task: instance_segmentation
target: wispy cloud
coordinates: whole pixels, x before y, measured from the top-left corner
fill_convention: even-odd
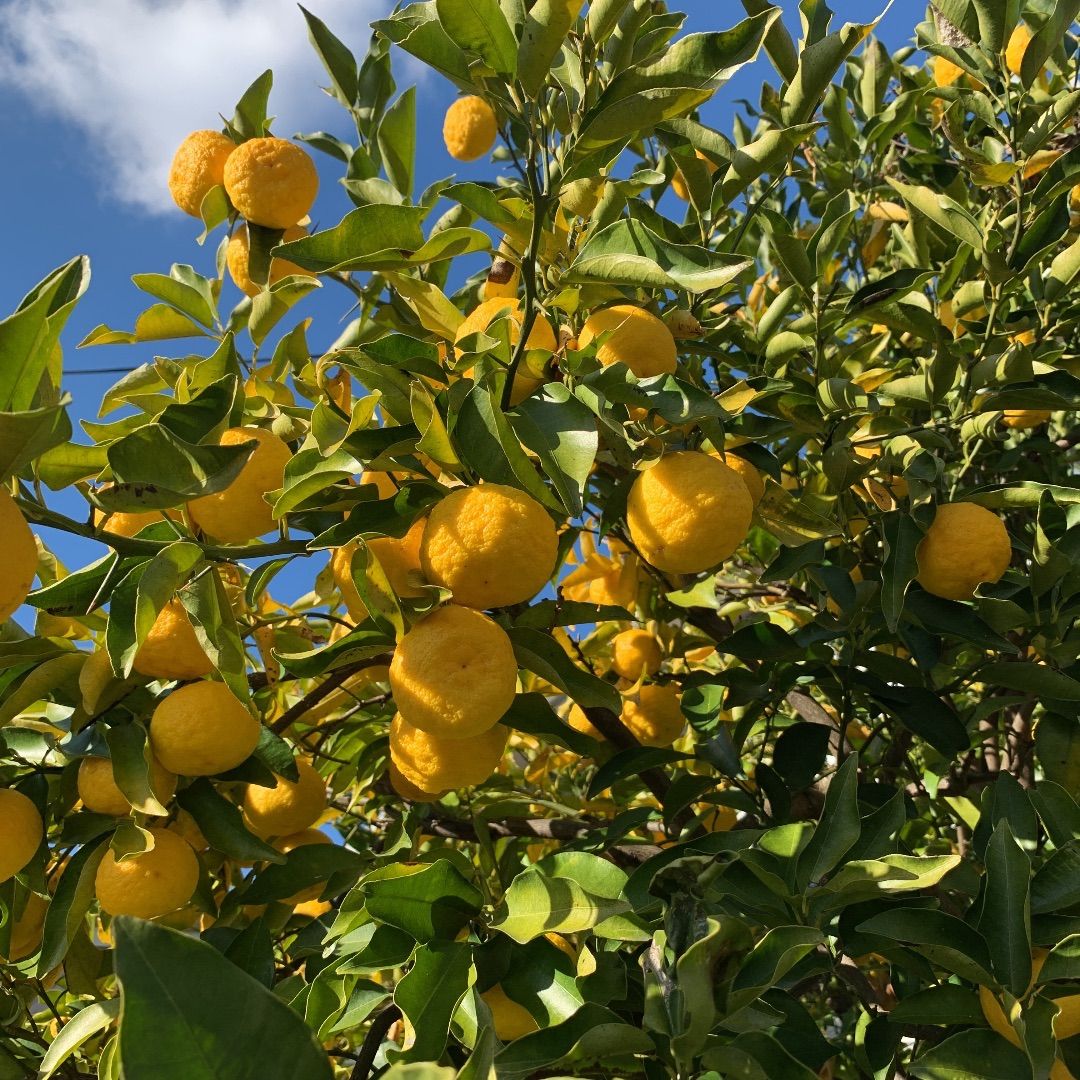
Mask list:
[[[246,86],[267,67],[275,71],[275,85],[270,104],[276,133],[287,136],[333,123],[345,135],[342,111],[317,88],[327,82],[294,0],[0,0],[0,82],[26,97],[41,114],[65,120],[85,132],[105,194],[153,213],[171,209],[165,179],[173,151],[187,131],[219,125],[218,113],[227,115]],[[305,0],[305,6],[325,21],[361,58],[368,45],[370,21],[390,13],[392,0]]]

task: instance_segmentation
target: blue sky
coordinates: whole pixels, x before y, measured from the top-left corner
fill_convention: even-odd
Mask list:
[[[5,167],[0,172],[0,205],[7,205],[0,268],[0,313],[10,312],[28,288],[47,272],[79,252],[91,256],[93,280],[64,334],[66,372],[102,367],[134,367],[158,354],[179,356],[198,350],[199,342],[160,343],[156,346],[109,346],[77,351],[73,346],[99,322],[127,330],[150,300],[129,282],[133,272],[167,272],[172,262],[187,262],[212,275],[217,234],[201,249],[195,242],[200,226],[171,205],[164,180],[172,147],[192,128],[218,126],[217,111],[229,115],[239,94],[265,67],[273,67],[278,82],[270,103],[277,135],[323,129],[350,137],[344,112],[320,92],[324,73],[308,43],[300,12],[290,0],[127,0],[0,0],[0,114],[4,119]],[[418,189],[455,171],[462,176],[492,175],[486,163],[462,166],[447,157],[441,142],[441,117],[457,91],[440,78],[395,55],[398,89],[418,81]],[[391,0],[312,0],[306,3],[361,56],[367,48],[367,23],[390,13]],[[765,56],[742,71],[703,109],[704,121],[728,132],[740,97],[755,99],[761,81],[775,77]],[[307,314],[316,316],[315,347],[331,342],[349,307],[347,293],[331,284],[303,302],[285,328]],[[670,7],[687,11],[687,32],[727,28],[743,15],[737,0],[673,0]],[[336,223],[351,207],[337,181],[338,163],[316,154],[323,180],[312,218],[324,227]],[[921,0],[895,0],[877,34],[892,49],[909,42],[926,9]],[[93,417],[101,392],[119,376],[70,376],[65,387],[73,397],[72,420]],[[72,566],[94,557],[94,547],[49,530],[45,541]],[[886,1],[832,0],[837,21],[868,21]],[[797,0],[779,0],[794,37],[799,33]],[[82,499],[57,498],[56,507],[76,510]],[[239,297],[229,282],[222,308]],[[297,582],[297,592],[308,588],[310,569]]]

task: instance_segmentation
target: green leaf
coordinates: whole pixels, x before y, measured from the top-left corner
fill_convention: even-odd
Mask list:
[[[907,589],[918,573],[917,548],[923,534],[916,521],[908,515],[897,510],[884,516],[881,525],[886,548],[886,556],[882,569],[881,602],[883,614],[890,630],[895,631],[903,612]]]
[[[284,1080],[301,1076],[315,1080],[332,1076],[328,1058],[302,1019],[265,987],[205,943],[154,923],[119,917],[113,924],[116,947],[116,973],[121,986],[123,1005],[119,1046],[124,1077],[128,1080]]]
[[[444,1050],[453,1014],[470,985],[473,946],[465,942],[445,941],[432,941],[418,947],[413,954],[411,967],[394,989],[394,999],[408,1023],[406,1040],[401,1051],[390,1051],[388,1056],[392,1061],[411,1062],[431,1061],[440,1058]]]
[[[335,886],[348,878],[341,886],[342,890],[349,887],[359,874],[363,858],[356,852],[339,845],[314,843],[295,848],[286,855],[284,863],[266,866],[260,869],[243,893],[243,903],[248,904],[261,904],[288,899],[297,893],[333,879]]]
[[[1080,843],[1074,842],[1052,853],[1036,873],[1031,883],[1031,910],[1034,915],[1063,910],[1080,902]]]
[[[39,1080],[48,1080],[65,1061],[85,1042],[110,1026],[118,1017],[121,1003],[119,997],[109,1000],[91,1003],[81,1010],[66,1023],[50,1044],[47,1052],[41,1062],[38,1074]]]
[[[151,786],[150,761],[151,756],[146,729],[137,721],[127,725],[111,727],[107,730],[106,737],[110,752],[114,782],[134,808],[144,814],[161,816],[168,813],[167,809],[160,803]]]
[[[390,107],[383,116],[378,129],[378,143],[383,166],[390,181],[401,195],[412,195],[415,164],[416,140],[416,98],[415,87],[409,87]]]
[[[583,708],[598,707],[606,708],[618,715],[621,710],[621,697],[614,687],[576,665],[556,639],[547,633],[516,625],[508,631],[519,665],[556,686]]]
[[[567,35],[577,19],[584,0],[536,0],[529,9],[515,60],[515,69],[528,97],[536,98],[545,82]],[[504,70],[489,62],[499,73]],[[443,0],[439,0],[440,15]]]
[[[953,984],[943,983],[915,993],[902,999],[888,1014],[889,1021],[893,1023],[943,1026],[962,1025],[981,1025],[985,1020],[977,994],[966,988]]]
[[[65,398],[61,404],[15,413],[0,413],[0,482],[3,482],[49,450],[66,442],[72,436],[72,426],[65,407],[69,399]]]
[[[785,974],[809,953],[823,943],[825,939],[819,931],[811,927],[795,926],[779,926],[769,930],[744,960],[734,977],[728,997],[728,1012],[734,1012],[744,1007],[782,979]]]
[[[341,104],[348,108],[356,102],[358,94],[358,71],[355,57],[345,44],[338,39],[319,18],[301,6],[301,11],[307,24],[309,39],[331,80],[331,86],[335,95]]]
[[[85,925],[86,915],[95,896],[95,878],[98,866],[108,848],[108,838],[104,837],[93,842],[85,844],[74,853],[64,868],[46,913],[42,944],[37,966],[37,975],[42,978],[62,962],[74,937]]]
[[[167,304],[155,304],[137,316],[133,331],[115,330],[102,323],[90,331],[79,343],[79,348],[97,345],[129,344],[196,337],[206,337],[210,336],[199,323]]]
[[[723,288],[753,266],[752,259],[711,250],[693,245],[674,243],[658,235],[641,222],[633,219],[622,219],[609,225],[587,239],[563,277],[563,281],[584,283],[597,282],[654,288],[682,289],[692,293],[706,292]]]
[[[172,276],[150,273],[132,275],[132,281],[138,288],[176,308],[185,315],[208,328],[212,328],[216,320],[216,313],[209,281],[196,274],[190,266],[175,266]]]
[[[230,126],[237,135],[243,140],[258,138],[266,135],[269,125],[267,115],[268,100],[273,83],[273,74],[271,70],[266,70],[247,88],[236,106]]]
[[[980,679],[988,684],[1065,701],[1080,701],[1080,683],[1063,673],[1039,664],[1023,661],[1007,662],[991,663],[980,671]]]
[[[393,864],[379,868],[366,876],[363,883],[367,909],[370,915],[379,921],[404,930],[420,942],[430,942],[439,939],[452,939],[480,910],[482,896],[473,884],[466,880],[451,862],[444,858],[425,864]]]
[[[502,10],[496,0],[436,0],[436,10],[444,31],[463,51],[476,53],[496,74],[512,77],[517,69],[518,44]]]
[[[935,192],[928,187],[906,184],[889,177],[888,181],[910,207],[964,243],[969,244],[977,253],[983,249],[983,229],[969,212],[948,196]]]
[[[861,826],[857,800],[858,772],[858,754],[850,754],[833,777],[829,786],[821,816],[812,838],[800,854],[797,866],[796,880],[801,888],[819,880],[837,866],[847,852],[859,838]]]
[[[0,370],[0,412],[23,412],[33,405],[41,381],[51,360],[62,330],[75,305],[88,287],[90,278],[89,260],[84,256],[79,256],[51,272],[25,296],[13,314],[0,322],[0,354],[5,358]]]
[[[1030,1080],[1032,1074],[1030,1062],[1022,1051],[988,1028],[976,1028],[955,1034],[932,1047],[905,1068],[911,1075],[928,1080]]]
[[[491,927],[524,944],[549,932],[572,933],[590,929],[610,918],[631,911],[628,900],[596,895],[571,878],[553,877],[535,868],[530,868],[517,876],[512,882],[494,916]]]

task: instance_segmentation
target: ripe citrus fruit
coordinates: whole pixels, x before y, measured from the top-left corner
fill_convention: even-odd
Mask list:
[[[933,522],[917,548],[918,573],[917,580],[930,593],[950,600],[969,600],[980,582],[998,582],[1011,561],[1011,543],[1006,529],[1000,518],[982,506],[968,501],[939,505]]]
[[[469,313],[459,326],[455,335],[455,346],[469,336],[486,331],[491,324],[500,318],[510,318],[510,338],[511,346],[516,346],[519,340],[524,318],[520,304],[515,298],[498,296],[483,301]],[[534,321],[526,344],[527,348],[553,352],[558,348],[555,334],[546,319],[538,316]],[[511,404],[518,404],[532,393],[541,381],[532,377],[519,366],[514,381]],[[471,368],[463,373],[468,376],[472,374]]]
[[[583,709],[574,702],[567,715],[566,720],[570,727],[599,741],[603,741],[605,737],[592,723]]]
[[[117,816],[128,815],[133,809],[115,781],[112,761],[108,758],[91,756],[82,759],[79,766],[77,783],[79,795],[87,809],[96,813]],[[163,768],[156,758],[150,760],[150,783],[155,796],[162,805],[167,804],[176,792],[177,776]]]
[[[447,151],[454,158],[461,161],[472,161],[488,153],[494,145],[497,135],[497,121],[494,111],[484,99],[474,95],[470,95],[455,100],[444,115],[443,136]]]
[[[391,760],[388,765],[387,774],[391,785],[396,794],[407,801],[426,803],[438,801],[445,792],[429,792],[423,790],[407,780],[398,768],[395,762]]]
[[[456,489],[442,499],[430,513],[420,547],[421,563],[427,579],[452,591],[455,603],[478,609],[502,607],[529,600],[545,585],[554,570],[558,549],[556,526],[547,511],[532,496],[509,486],[490,483]]]
[[[41,942],[45,916],[48,908],[48,901],[37,893],[31,892],[26,895],[25,905],[12,926],[7,957],[0,951],[0,963],[16,963],[32,955],[38,948]]]
[[[239,766],[254,750],[260,738],[260,726],[245,706],[221,682],[203,681],[186,685],[174,691],[158,704],[151,719],[150,740],[154,754],[166,769],[183,776],[216,775]]]
[[[662,665],[662,654],[659,644],[654,636],[643,629],[637,628],[621,632],[612,639],[612,667],[618,675],[631,681],[636,681],[644,675],[649,676],[654,675]]]
[[[181,512],[176,509],[118,512],[107,514],[95,508],[93,512],[93,521],[96,528],[126,537],[133,537],[144,528],[168,519],[178,522],[182,520]],[[100,490],[106,490],[110,484]]]
[[[173,598],[161,609],[149,633],[136,654],[133,664],[134,670],[151,678],[166,680],[189,680],[203,677],[215,669],[200,644],[187,612],[179,598]]]
[[[689,201],[689,189],[684,175],[681,170],[677,170],[671,182],[672,191],[683,201]],[[695,157],[705,163],[707,169],[711,176],[716,173],[718,166],[699,150],[695,150]]]
[[[677,739],[685,726],[685,719],[681,711],[678,689],[673,685],[650,684],[642,687],[637,696],[624,699],[620,720],[643,745],[656,747],[669,745]]]
[[[476,785],[489,778],[500,763],[509,733],[507,728],[497,724],[475,737],[446,739],[424,731],[408,723],[398,713],[390,726],[390,745],[391,761],[406,780],[422,791],[445,791]]]
[[[500,985],[494,985],[480,995],[491,1011],[493,1026],[497,1037],[503,1042],[509,1042],[538,1030],[537,1022],[525,1007],[508,997]]]
[[[934,83],[939,87],[945,87],[950,86],[965,75],[964,70],[944,57],[935,55],[932,60],[932,71]]]
[[[449,604],[434,611],[414,626],[398,643],[390,667],[390,682],[398,712],[413,726],[444,739],[463,739],[478,735],[497,723],[513,702],[516,690],[517,664],[509,638],[497,623],[476,611]],[[419,786],[433,792],[451,785]]]
[[[300,847],[316,845],[332,845],[333,841],[326,833],[314,828],[305,828],[279,839],[274,845],[278,850],[286,854]],[[298,891],[296,894],[280,902],[295,905],[306,903],[316,899],[321,895],[325,884],[321,882]]]
[[[628,497],[626,518],[631,538],[643,558],[658,569],[675,573],[695,573],[711,568],[730,556],[747,536],[754,506],[746,484],[738,473],[712,456],[697,451],[683,451],[667,455],[635,480]]]
[[[408,573],[421,570],[420,547],[425,525],[425,519],[418,519],[410,528],[403,538],[381,537],[367,541],[368,548],[378,561],[398,597],[410,597],[420,595],[420,591],[408,582]],[[353,542],[337,549],[331,559],[332,572],[347,609],[354,620],[360,621],[367,617],[367,610],[352,579],[351,564],[357,545]]]
[[[198,859],[191,847],[179,836],[162,828],[149,829],[154,841],[154,848],[119,862],[111,849],[107,850],[98,868],[95,881],[96,894],[102,910],[112,916],[129,915],[144,919],[152,919],[175,911],[190,900],[197,886],[200,872]]]
[[[1050,420],[1052,414],[1051,410],[1025,409],[1016,409],[1014,410],[1005,410],[1003,414],[1002,423],[1012,429],[1029,429],[1038,427]]]
[[[238,427],[225,430],[220,439],[220,445],[229,446],[255,440],[258,444],[233,482],[222,491],[195,499],[189,503],[189,512],[192,519],[208,536],[226,543],[242,543],[263,535],[274,528],[275,521],[271,507],[263,498],[264,494],[282,487],[284,470],[292,455],[288,445],[263,428]]]
[[[3,545],[4,557],[0,565],[0,622],[6,620],[21,606],[29,592],[36,574],[38,557],[36,541],[26,521],[7,488],[0,485],[0,541]]]
[[[213,187],[224,183],[224,173],[227,160],[236,148],[232,140],[220,132],[211,130],[199,130],[188,135],[179,146],[172,160],[168,180],[169,190],[177,206],[186,213],[197,218],[201,216],[200,211],[203,199]]]
[[[630,304],[618,304],[593,312],[587,319],[578,338],[579,346],[583,349],[595,340],[599,341],[596,356],[603,366],[619,362],[624,363],[639,379],[675,372],[677,362],[677,351],[674,337],[662,320],[644,309]]]
[[[325,810],[327,801],[325,781],[309,762],[299,758],[296,762],[299,779],[294,783],[278,775],[276,787],[270,788],[249,784],[246,789],[243,804],[245,816],[253,831],[262,836],[282,836],[301,832],[314,824]]]
[[[247,221],[273,229],[286,229],[296,224],[309,213],[318,191],[318,174],[310,155],[300,147],[287,140],[273,137],[265,137],[248,140],[234,149],[225,164],[224,183],[231,203]]]
[[[250,240],[247,225],[241,225],[231,236],[227,245],[226,260],[230,275],[235,285],[248,296],[253,297],[260,293],[263,287],[252,280],[249,273]],[[270,263],[267,286],[271,286],[286,277],[299,275],[314,276],[311,272],[284,258],[274,257]],[[301,226],[293,225],[285,230],[280,242],[286,243],[301,239],[308,235],[307,230]]]
[[[1019,76],[1024,55],[1033,35],[1028,27],[1021,22],[1013,29],[1006,47],[1005,54],[1007,68],[1013,74]]]
[[[37,808],[31,799],[15,789],[0,788],[0,882],[6,881],[22,870],[30,861],[40,846],[44,833],[44,826]]]

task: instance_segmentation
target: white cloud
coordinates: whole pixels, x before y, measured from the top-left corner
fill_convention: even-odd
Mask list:
[[[150,212],[172,210],[165,181],[173,151],[191,129],[218,127],[250,82],[268,67],[274,69],[275,85],[269,102],[275,133],[283,136],[331,125],[344,136],[350,134],[346,113],[319,90],[328,80],[308,39],[304,19],[293,0],[0,0],[0,80],[24,95],[37,110],[75,125],[87,135],[106,194]],[[322,19],[361,59],[368,47],[370,22],[391,12],[393,0],[305,0],[304,6]]]

